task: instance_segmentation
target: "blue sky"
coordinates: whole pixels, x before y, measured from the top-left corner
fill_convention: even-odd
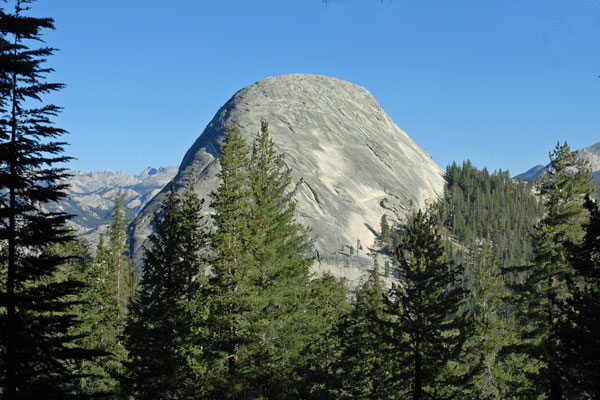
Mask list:
[[[432,156],[442,168],[453,161],[471,160],[476,166],[521,173],[537,163],[545,163],[557,140],[567,140],[573,149],[600,142],[600,3],[596,0],[522,0],[480,1],[338,0],[325,5],[319,0],[181,0],[176,2],[148,0],[40,0],[31,11],[33,15],[54,17],[57,29],[44,35],[47,44],[61,49],[48,63],[56,70],[51,80],[67,83],[67,88],[49,99],[66,109],[56,123],[70,132],[68,154],[77,158],[68,167],[89,171],[112,169],[136,174],[147,166],[176,165],[216,112],[236,91],[263,78],[288,73],[324,74],[347,80],[369,89],[393,120]]]

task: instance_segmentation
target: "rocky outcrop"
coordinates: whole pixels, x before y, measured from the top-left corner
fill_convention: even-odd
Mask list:
[[[184,156],[175,180],[177,190],[181,190],[185,180],[192,172],[196,183],[195,190],[210,204],[210,193],[218,187],[219,151],[226,128],[232,124],[237,125],[247,141],[251,143],[259,129],[261,119],[267,120],[277,151],[284,154],[286,165],[292,169],[294,180],[304,179],[297,195],[297,220],[310,228],[314,239],[315,271],[329,270],[352,279],[361,275],[361,267],[369,268],[373,261],[366,255],[374,244],[381,217],[385,213],[393,220],[401,220],[411,211],[436,199],[443,191],[443,171],[426,152],[392,121],[368,90],[348,82],[326,76],[294,74],[264,79],[237,92],[217,113],[201,135]],[[144,242],[152,231],[151,220],[169,188],[165,187],[140,213],[131,225],[134,259],[139,267]]]

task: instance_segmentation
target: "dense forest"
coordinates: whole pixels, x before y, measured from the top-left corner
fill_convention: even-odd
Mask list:
[[[154,230],[143,259],[143,275],[136,276],[128,251],[127,221],[122,196],[117,197],[112,217],[94,255],[68,228],[69,214],[45,211],[43,205],[64,198],[67,173],[60,165],[69,160],[59,140],[66,132],[51,123],[61,108],[42,102],[44,95],[63,88],[61,84],[48,83],[46,61],[55,49],[39,46],[42,30],[54,28],[52,19],[25,17],[27,1],[18,2],[14,13],[0,12],[0,367],[0,396],[7,399],[111,398],[118,399],[600,399],[600,210],[593,196],[595,190],[590,169],[566,144],[558,144],[550,156],[550,169],[534,184],[511,180],[507,172],[480,171],[467,162],[447,167],[447,188],[439,203],[411,215],[404,225],[395,225],[383,217],[378,239],[381,255],[391,259],[398,278],[390,288],[382,283],[390,265],[380,266],[376,256],[368,281],[353,291],[332,275],[311,276],[311,234],[295,220],[297,183],[275,149],[265,120],[252,143],[246,143],[236,126],[230,126],[221,149],[220,187],[205,200],[195,194],[192,174],[182,194],[172,188],[154,219]],[[205,217],[205,206],[214,211]]]

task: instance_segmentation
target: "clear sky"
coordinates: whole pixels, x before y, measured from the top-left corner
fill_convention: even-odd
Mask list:
[[[68,167],[88,171],[111,169],[136,174],[146,167],[176,165],[216,112],[236,91],[265,77],[290,73],[310,73],[334,76],[368,88],[393,120],[430,154],[442,168],[454,161],[469,159],[477,166],[520,173],[537,164],[547,162],[548,154],[558,140],[567,140],[574,150],[600,141],[600,2],[596,0],[504,0],[500,1],[462,0],[338,0],[325,4],[318,0],[101,0],[39,0],[30,13],[54,18],[58,30],[44,34],[48,44],[61,50],[48,61],[56,70],[51,79],[68,84],[66,89],[50,98],[65,109],[57,124],[70,131],[68,154],[77,158]]]

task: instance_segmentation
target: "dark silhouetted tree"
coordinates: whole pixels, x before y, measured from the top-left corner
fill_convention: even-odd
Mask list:
[[[56,140],[66,131],[53,125],[52,120],[61,110],[58,106],[43,103],[43,96],[61,89],[63,84],[46,82],[45,76],[53,70],[44,64],[56,49],[36,46],[42,43],[41,34],[44,29],[54,29],[52,18],[37,18],[25,16],[32,1],[15,1],[14,13],[0,11],[0,272],[2,279],[0,293],[1,370],[0,375],[2,397],[7,399],[28,398],[66,398],[77,393],[80,375],[78,370],[79,362],[93,354],[75,345],[77,336],[70,333],[78,323],[73,312],[82,283],[73,278],[53,279],[61,267],[70,257],[45,251],[51,246],[73,240],[65,226],[69,215],[44,211],[44,205],[64,198],[66,173],[60,165],[71,159],[63,154],[64,143]]]
[[[202,203],[193,190],[191,175],[183,200],[176,192],[173,186],[154,219],[155,231],[150,238],[150,246],[145,250],[142,277],[126,331],[126,343],[130,358],[128,365],[131,378],[124,391],[137,398],[203,398],[209,386],[206,380],[210,358],[207,354],[208,329],[205,322],[210,308],[205,294],[207,283],[205,272],[207,237],[203,224]]]
[[[567,310],[569,301],[573,295],[569,282],[583,283],[568,256],[568,248],[579,245],[583,242],[585,231],[583,227],[589,220],[589,211],[584,208],[585,198],[593,193],[594,189],[591,172],[586,162],[577,158],[577,154],[570,151],[568,144],[559,143],[550,157],[550,169],[543,175],[539,185],[539,191],[544,201],[547,213],[538,225],[535,232],[535,256],[532,264],[527,266],[511,268],[525,275],[524,283],[512,285],[514,293],[513,303],[516,309],[515,313],[521,333],[522,343],[507,348],[516,353],[526,354],[540,366],[538,370],[529,375],[531,385],[524,388],[523,395],[533,396],[544,395],[551,400],[569,398],[575,389],[568,383],[564,362],[565,344],[559,333],[568,316]]]
[[[399,268],[403,275],[402,282],[392,288],[388,311],[394,320],[393,343],[398,361],[393,372],[394,378],[399,384],[399,397],[404,398],[420,399],[433,398],[455,398],[452,388],[464,384],[465,377],[453,374],[449,363],[459,361],[459,356],[470,329],[470,322],[459,311],[465,297],[465,292],[461,285],[461,267],[446,263],[443,244],[431,214],[419,211],[409,222],[400,244],[396,250]]]

